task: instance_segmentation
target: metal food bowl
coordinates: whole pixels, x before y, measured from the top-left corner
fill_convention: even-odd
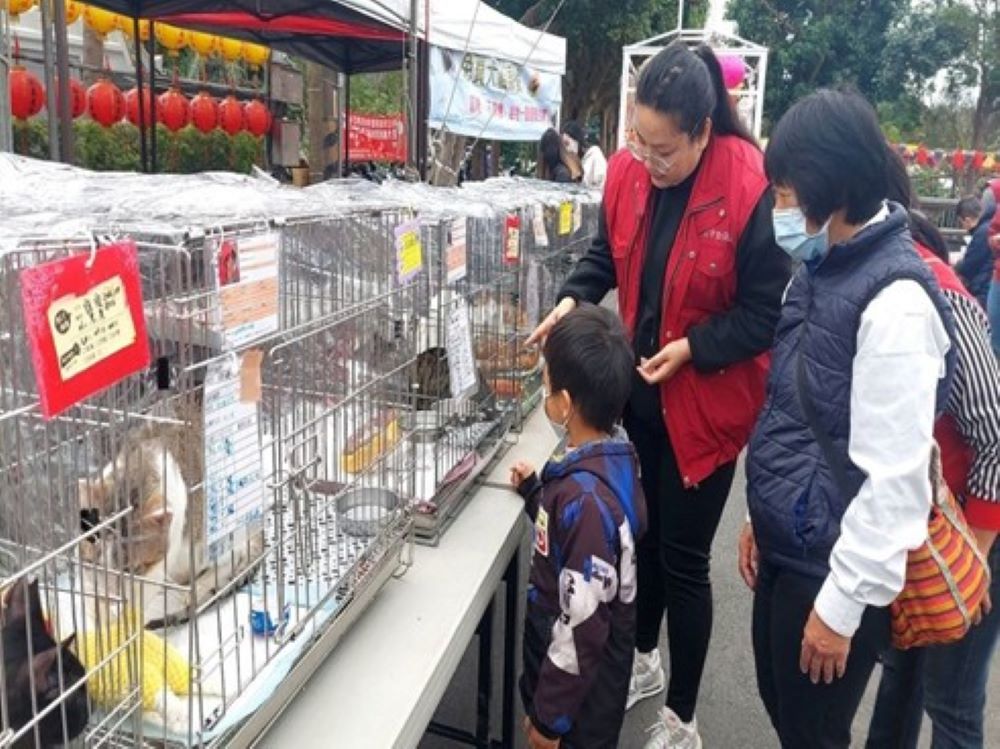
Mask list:
[[[386,489],[367,487],[349,490],[339,497],[336,504],[337,517],[340,529],[350,536],[366,538],[374,536],[390,524],[401,502],[397,494]]]

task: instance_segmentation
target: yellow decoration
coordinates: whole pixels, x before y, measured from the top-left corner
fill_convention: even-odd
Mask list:
[[[118,28],[130,39],[134,37],[135,24],[134,19],[123,15],[118,15]],[[150,36],[150,24],[149,20],[139,20],[139,28],[140,40],[144,42],[149,40]]]
[[[175,695],[184,696],[191,693],[191,669],[185,658],[172,646],[159,636],[144,629],[142,620],[135,609],[130,609],[121,617],[105,624],[102,628],[90,627],[82,637],[78,634],[76,641],[77,656],[89,672],[88,695],[98,705],[105,708],[114,708],[132,692],[131,676],[140,657],[142,678],[141,691],[143,709],[150,712],[157,709],[159,695],[167,688]],[[97,673],[93,673],[106,658],[111,658]]]
[[[157,41],[166,49],[171,56],[177,56],[178,52],[187,45],[189,37],[189,32],[178,27],[163,23],[156,23],[154,27]]]
[[[982,167],[983,171],[989,171],[993,170],[996,166],[997,162],[993,154],[991,153],[985,157]]]
[[[224,59],[230,62],[234,62],[240,58],[242,54],[243,42],[240,40],[227,37],[220,37],[220,51]]]
[[[118,14],[111,12],[92,6],[86,6],[84,10],[84,19],[86,24],[96,33],[100,36],[104,37],[119,28]]]
[[[21,14],[31,9],[35,5],[35,0],[0,0],[0,8],[6,8],[11,16],[16,18]]]
[[[74,0],[65,0],[65,18],[67,26],[75,23],[83,13],[84,9],[83,4]]]
[[[204,57],[208,57],[212,56],[218,52],[221,39],[217,36],[203,32],[191,31],[189,34],[189,39],[188,43],[191,48],[200,55]]]
[[[242,47],[242,57],[248,64],[254,67],[261,67],[266,64],[270,56],[270,48],[266,46],[249,42],[243,42]]]

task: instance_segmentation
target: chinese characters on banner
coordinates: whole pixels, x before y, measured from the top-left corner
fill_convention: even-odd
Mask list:
[[[407,142],[405,125],[402,114],[382,116],[349,112],[348,117],[348,157],[351,162],[370,161],[402,163],[407,162]]]
[[[263,466],[258,419],[258,403],[245,399],[244,374],[244,359],[234,354],[231,358],[209,364],[204,389],[205,540],[209,558],[216,560],[244,541],[249,530],[262,522],[264,506]],[[258,357],[260,352],[247,352],[244,357]]]
[[[430,97],[428,125],[436,130],[445,127],[453,134],[499,140],[536,140],[554,124],[561,105],[562,95],[561,76],[536,70],[508,61],[431,46],[430,61]]]
[[[233,350],[277,331],[279,322],[279,286],[278,271],[280,238],[275,232],[257,235],[236,237],[220,237],[215,256],[215,275],[219,297],[216,312],[216,322],[221,332],[223,348]]]
[[[51,419],[73,405],[113,385],[124,378],[147,367],[150,356],[145,324],[137,250],[133,242],[121,242],[84,253],[25,269],[20,274],[21,296],[27,334],[43,416]]]

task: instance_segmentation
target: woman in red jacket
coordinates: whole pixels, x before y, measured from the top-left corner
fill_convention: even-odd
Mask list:
[[[610,290],[617,287],[619,310],[636,352],[636,375],[625,421],[640,458],[649,514],[649,530],[638,548],[637,650],[628,707],[663,690],[666,683],[657,648],[664,611],[668,624],[671,677],[666,702],[648,747],[700,748],[695,709],[712,626],[712,602],[709,572],[710,548],[733,480],[736,459],[745,445],[763,401],[770,346],[790,271],[788,256],[775,244],[771,215],[773,205],[759,148],[731,109],[717,59],[707,46],[693,51],[676,42],[647,62],[640,73],[627,148],[611,157],[598,236],[561,291],[559,303],[531,338],[538,341],[579,301],[600,302]]]

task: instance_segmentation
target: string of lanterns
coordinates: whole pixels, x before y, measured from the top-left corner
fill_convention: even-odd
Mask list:
[[[204,90],[189,100],[181,91],[175,81],[174,85],[157,97],[156,120],[173,133],[191,124],[201,132],[208,133],[218,128],[232,136],[245,130],[258,138],[270,132],[272,117],[267,106],[258,99],[242,102],[232,95],[220,102]],[[102,126],[108,127],[125,120],[137,126],[153,121],[150,90],[143,88],[141,106],[138,87],[124,93],[108,77],[102,77],[86,90],[78,80],[70,80],[70,115],[74,120],[86,113]],[[266,65],[271,52],[267,46],[221,36],[186,30],[163,22],[154,25],[156,40],[169,56],[177,57],[186,46],[205,59],[219,55],[230,64],[242,60],[255,69]],[[8,79],[12,115],[19,120],[26,120],[39,114],[45,106],[45,89],[37,77],[22,65],[13,64]],[[103,38],[117,31],[131,38],[135,32],[135,21],[131,18],[72,0],[65,0],[66,22],[71,25],[82,17],[86,25]],[[15,19],[35,6],[37,0],[0,0],[0,5]],[[139,20],[139,33],[141,41],[149,41],[150,22]],[[19,55],[15,40],[15,61]]]
[[[922,144],[895,144],[895,148],[906,161],[922,167],[935,169],[949,166],[957,172],[968,170],[978,173],[1000,172],[1000,153],[959,149],[951,151],[943,149],[931,149]]]

